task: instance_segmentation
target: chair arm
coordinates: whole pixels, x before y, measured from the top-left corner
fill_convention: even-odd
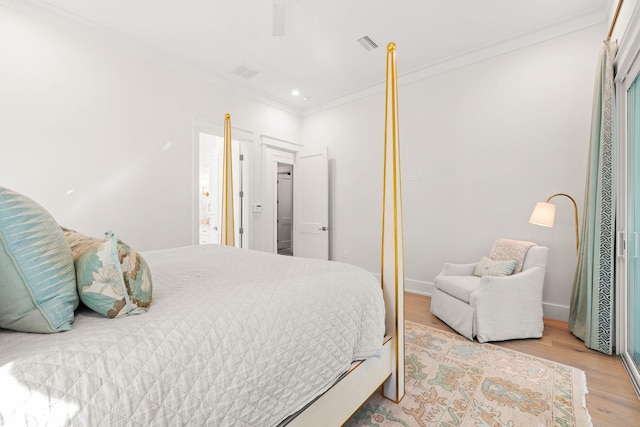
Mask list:
[[[514,275],[508,276],[483,276],[478,287],[470,294],[470,302],[473,307],[480,303],[501,303],[505,296],[516,296],[523,299],[521,300],[528,305],[537,301],[542,301],[542,295],[544,280],[545,269],[539,266],[535,266]]]
[[[476,263],[462,264],[445,263],[442,270],[439,275],[448,276],[472,276],[478,263],[479,262],[474,262]]]
[[[483,276],[478,286],[470,295],[470,306],[475,310],[476,330],[477,339],[481,342],[496,341],[518,338],[541,337],[544,329],[542,300],[545,270],[542,266],[535,266],[515,275],[503,277],[497,277]]]

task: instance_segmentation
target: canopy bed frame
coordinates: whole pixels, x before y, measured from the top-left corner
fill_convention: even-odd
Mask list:
[[[342,263],[281,256],[220,245],[195,246],[147,252],[141,256],[109,232],[106,240],[92,238],[61,228],[43,208],[24,196],[0,186],[0,264],[4,270],[0,282],[0,423],[75,425],[145,425],[151,424],[191,425],[343,425],[376,390],[397,403],[404,397],[404,297],[403,244],[395,44],[389,43],[387,53],[381,269],[381,283],[368,271]],[[38,279],[62,284],[61,292],[41,299],[28,270],[38,270]],[[15,305],[33,304],[28,313]],[[153,274],[154,302],[151,306],[151,278]],[[225,130],[230,129],[230,116],[225,116]],[[79,298],[86,306],[77,310]],[[223,214],[233,216],[232,206]],[[16,267],[11,277],[4,273]]]
[[[383,191],[381,280],[384,294],[386,313],[385,320],[386,334],[380,359],[372,358],[357,363],[343,379],[293,420],[290,426],[325,425],[341,425],[382,385],[383,396],[397,403],[404,397],[405,390],[404,365],[404,271],[401,178],[398,114],[397,72],[395,55],[396,47],[395,43],[388,43],[387,50],[385,104],[384,170]]]

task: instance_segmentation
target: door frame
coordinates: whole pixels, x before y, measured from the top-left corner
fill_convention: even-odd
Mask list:
[[[614,62],[616,70],[615,80],[616,110],[617,114],[616,123],[616,131],[618,138],[616,147],[618,151],[617,159],[618,173],[617,215],[616,220],[617,227],[616,234],[617,245],[616,272],[616,353],[620,355],[624,365],[630,375],[636,392],[640,395],[640,373],[637,366],[629,353],[629,299],[628,287],[629,283],[629,276],[628,272],[630,251],[628,247],[630,226],[630,220],[628,216],[629,202],[627,196],[629,188],[628,177],[629,170],[628,163],[628,131],[627,110],[628,100],[627,93],[636,80],[640,79],[640,8],[635,6],[628,28],[633,28],[632,33],[626,34]]]
[[[193,246],[199,244],[199,176],[200,158],[199,137],[200,133],[204,133],[224,138],[224,121],[218,122],[203,116],[194,116],[192,122],[192,179],[191,192],[192,204],[191,208],[192,226],[192,236],[191,241]],[[249,237],[251,229],[249,210],[246,202],[250,193],[250,189],[248,183],[251,182],[251,170],[247,153],[252,150],[245,147],[241,153],[244,157],[243,177],[244,204],[244,208],[242,212],[242,221],[246,238],[243,238],[243,247],[248,248],[251,240]],[[245,129],[237,128],[232,126],[232,140],[244,143],[253,143],[255,138],[253,132]]]
[[[287,165],[282,163],[278,163],[276,194],[276,240],[278,253],[287,248],[293,251],[293,207],[294,203],[293,188],[293,165]],[[281,246],[283,242],[281,233],[283,226],[283,217],[281,213],[284,204],[283,201],[290,204],[290,214],[288,227],[289,231],[288,247]],[[282,194],[283,188],[286,188],[289,187],[288,193],[288,199],[283,199]],[[280,171],[281,165],[287,169],[286,171]],[[283,182],[289,182],[285,187]]]
[[[277,228],[276,224],[277,212],[277,164],[279,163],[292,165],[295,177],[295,161],[297,153],[302,151],[303,145],[265,135],[260,135],[262,156],[262,196],[263,198],[261,220],[262,224],[262,236],[261,249],[268,252],[277,253]],[[293,186],[293,217],[296,218],[297,204],[297,200],[295,190],[296,185],[294,181]],[[293,237],[295,235],[295,219],[292,228]]]

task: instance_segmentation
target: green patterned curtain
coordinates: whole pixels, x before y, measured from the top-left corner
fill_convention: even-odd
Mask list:
[[[612,354],[614,335],[614,278],[615,244],[616,167],[615,160],[613,59],[617,48],[614,42],[605,41],[601,53],[597,71],[593,105],[589,160],[585,192],[578,260],[573,285],[570,308],[569,328],[573,334],[584,341],[586,346],[607,354]]]

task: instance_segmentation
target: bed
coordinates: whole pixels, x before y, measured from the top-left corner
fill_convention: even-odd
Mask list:
[[[369,396],[381,388],[384,396],[397,402],[404,396],[404,283],[401,181],[397,118],[397,84],[394,42],[387,48],[381,281],[361,268],[340,263],[288,257],[218,245],[193,246],[141,253],[141,257],[108,232],[89,264],[112,251],[109,275],[77,267],[82,254],[69,251],[69,243],[56,221],[34,201],[0,186],[0,425],[75,425],[108,426],[131,425],[337,426],[345,422]],[[122,283],[123,298],[120,302],[112,291],[115,277]],[[82,299],[85,289],[97,297]],[[78,307],[78,294],[87,307]]]
[[[0,424],[15,425],[221,425],[273,426],[285,423],[335,384],[352,366],[352,361],[368,359],[381,364],[384,329],[384,305],[380,285],[375,277],[362,269],[341,263],[288,257],[218,245],[202,245],[142,253],[153,274],[153,303],[147,313],[109,320],[85,308],[78,308],[71,331],[53,334],[33,334],[0,329]],[[386,377],[368,392],[373,392]]]

